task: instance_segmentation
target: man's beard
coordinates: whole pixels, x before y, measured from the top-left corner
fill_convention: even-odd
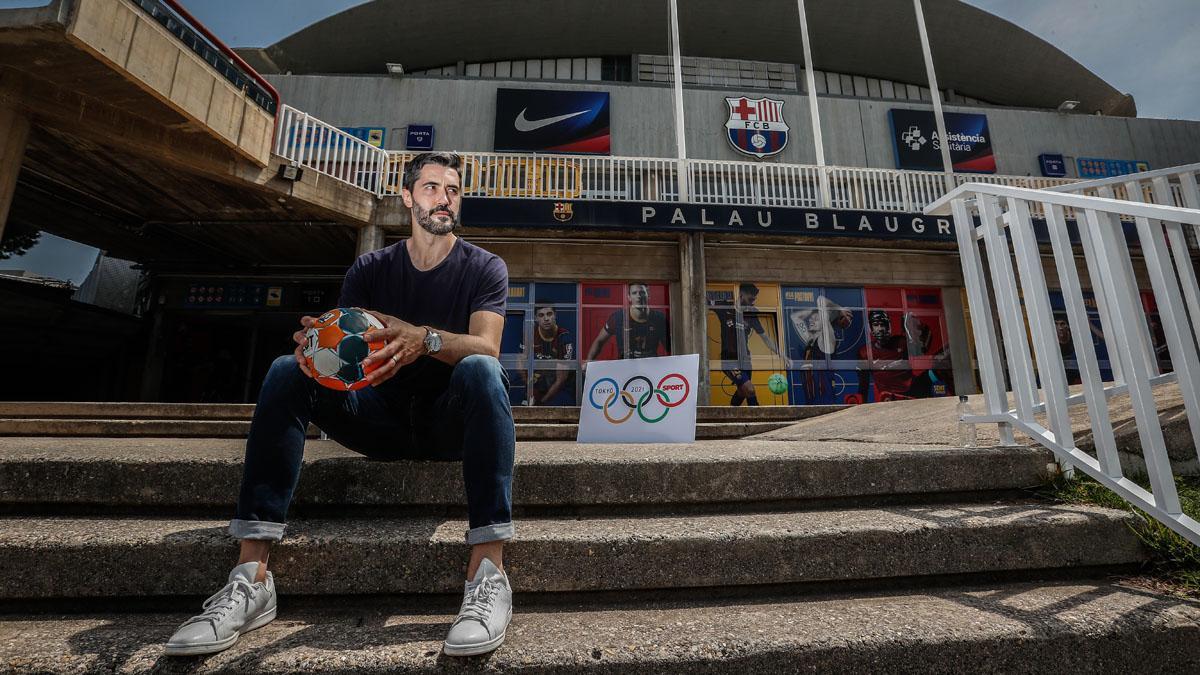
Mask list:
[[[436,209],[432,211],[427,211],[418,205],[414,205],[414,209],[417,222],[423,229],[432,234],[437,235],[443,235],[451,233],[460,225],[460,215],[452,212],[448,209]],[[452,216],[449,222],[434,219],[434,213],[444,213]]]

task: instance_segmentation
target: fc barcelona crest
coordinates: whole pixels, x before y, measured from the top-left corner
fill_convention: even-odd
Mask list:
[[[761,158],[778,154],[787,146],[789,128],[784,119],[782,112],[784,101],[766,98],[725,97],[729,110],[729,117],[726,123],[727,137],[734,148],[740,152]]]
[[[573,204],[570,202],[555,202],[554,205],[553,214],[554,218],[560,222],[569,222],[573,217]]]

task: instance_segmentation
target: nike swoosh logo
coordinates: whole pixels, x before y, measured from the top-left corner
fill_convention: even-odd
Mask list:
[[[522,110],[514,122],[514,126],[518,131],[525,132],[529,132],[590,112],[589,110],[585,110],[568,114],[536,120],[528,120],[525,116],[527,108]]]

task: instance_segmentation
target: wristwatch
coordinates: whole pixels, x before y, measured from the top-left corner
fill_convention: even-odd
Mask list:
[[[428,326],[423,326],[427,332],[423,342],[427,354],[431,355],[440,352],[442,345],[442,340],[441,335]]]

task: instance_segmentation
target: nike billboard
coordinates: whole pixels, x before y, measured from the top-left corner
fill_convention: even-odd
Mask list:
[[[586,92],[582,91],[507,89],[501,88],[497,93],[494,149],[499,152],[533,152],[595,154],[610,154],[609,98],[608,92]]]

